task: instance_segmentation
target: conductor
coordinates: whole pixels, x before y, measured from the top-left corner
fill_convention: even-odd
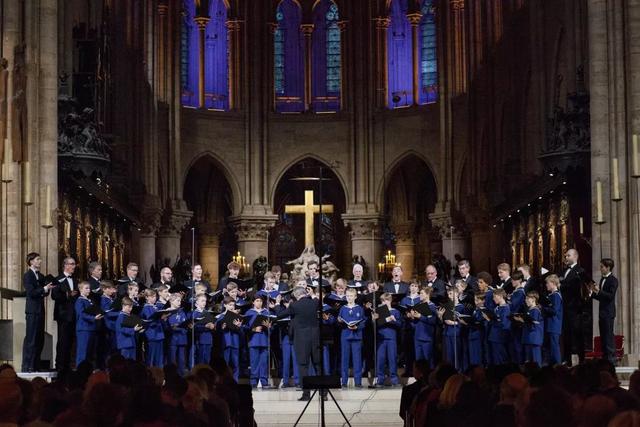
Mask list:
[[[289,332],[292,336],[294,349],[299,369],[299,373],[301,384],[303,378],[308,375],[309,363],[311,361],[316,372],[320,372],[320,354],[319,350],[320,342],[320,336],[318,318],[318,301],[309,296],[305,288],[300,287],[293,290],[292,296],[295,300],[290,306],[278,315],[279,319],[291,317]],[[310,400],[310,390],[304,389],[302,396],[297,400],[306,401]]]

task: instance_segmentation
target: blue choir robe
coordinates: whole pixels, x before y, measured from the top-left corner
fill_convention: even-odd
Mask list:
[[[76,327],[76,331],[96,332],[96,322],[95,315],[91,315],[84,312],[84,310],[93,305],[93,303],[89,298],[83,297],[78,297],[75,303]]]
[[[106,295],[101,295],[100,300],[101,309],[105,312],[104,321],[105,327],[114,333],[116,329],[115,324],[117,319],[120,312],[111,310],[114,300]]]
[[[136,345],[135,334],[134,328],[121,326],[124,319],[130,315],[123,312],[120,312],[116,321],[116,340],[118,349],[135,349]]]
[[[262,332],[256,332],[251,330],[254,318],[260,315],[267,316],[271,314],[268,309],[264,308],[258,311],[258,310],[251,308],[246,313],[247,320],[244,328],[249,335],[248,347],[268,347],[269,343],[268,333],[267,328],[261,325],[254,325],[257,326],[262,326]]]
[[[154,320],[154,321],[146,323],[144,333],[148,341],[164,341],[164,332],[162,322],[161,320]],[[156,306],[151,304],[145,304],[141,313],[141,318],[146,320],[151,318],[158,310]]]

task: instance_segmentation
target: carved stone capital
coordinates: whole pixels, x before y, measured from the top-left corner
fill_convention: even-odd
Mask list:
[[[429,219],[431,220],[432,227],[438,234],[441,239],[462,238],[468,234],[467,225],[451,213],[447,212],[435,212],[429,215]]]
[[[396,224],[392,225],[392,229],[396,237],[397,244],[404,245],[408,245],[415,244],[415,222],[408,222],[406,223]]]
[[[159,16],[164,17],[167,15],[169,7],[168,6],[166,3],[167,2],[160,1],[158,5],[157,4],[157,9]]]
[[[168,237],[174,237],[179,236],[192,217],[193,212],[187,210],[177,209],[167,209],[162,217],[161,226],[157,236]]]
[[[382,239],[382,218],[376,215],[367,215],[363,216],[344,214],[342,216],[345,226],[350,227],[350,235],[352,240],[363,240]]]
[[[225,22],[225,24],[229,31],[239,31],[241,28],[241,26],[244,21],[240,20],[230,20]]]
[[[386,17],[378,17],[373,19],[375,23],[376,27],[376,29],[381,30],[385,30],[389,28],[391,23],[391,22],[390,18]]]
[[[412,26],[416,26],[420,24],[423,15],[419,12],[414,12],[416,13],[411,13],[407,14],[407,18]]]
[[[465,6],[465,0],[450,0],[451,9],[455,11],[457,11],[464,10]]]
[[[349,21],[345,20],[340,20],[342,21],[338,21],[337,26],[338,24],[338,28],[342,31],[340,32],[344,32],[347,30]]]
[[[162,210],[158,208],[147,208],[142,211],[141,217],[141,224],[140,229],[141,235],[146,236],[155,236],[157,232],[161,226],[162,216]]]
[[[235,230],[236,235],[239,242],[244,241],[267,241],[269,231],[275,224],[277,217],[276,215],[269,215],[267,216],[239,216],[230,218],[232,224]]]
[[[314,28],[314,24],[302,24],[301,23],[300,28],[304,36],[309,37],[311,37],[311,35],[313,32]]]
[[[205,16],[197,16],[193,18],[195,19],[194,20],[200,30],[204,30],[209,22],[210,20],[210,18]]]

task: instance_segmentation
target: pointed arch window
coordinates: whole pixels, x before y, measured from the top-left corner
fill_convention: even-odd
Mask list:
[[[210,0],[208,14],[210,18],[205,29],[205,44],[204,48],[205,60],[205,83],[204,87],[205,97],[205,108],[223,110],[229,110],[229,100],[228,31],[226,27],[227,15],[227,9],[224,0]],[[182,105],[189,107],[199,107],[199,29],[194,20],[196,13],[196,0],[183,0],[183,16],[181,32],[181,67]]]
[[[422,17],[419,27],[420,59],[420,96],[419,103],[423,104],[436,102],[438,95],[437,53],[436,23],[435,8],[434,0],[423,0],[421,8]]]
[[[279,112],[302,112],[304,108],[304,59],[303,40],[300,29],[301,21],[301,10],[298,4],[293,0],[282,0],[276,10],[276,28],[273,36],[274,50],[274,85],[275,109]]]
[[[412,32],[411,25],[407,17],[408,9],[408,0],[392,0],[390,7],[390,18],[391,22],[387,34],[388,70],[388,104],[390,108],[398,108],[410,106],[414,103],[413,96],[412,43]]]
[[[341,31],[338,24],[339,20],[339,11],[337,5],[331,0],[321,0],[314,6],[313,17],[314,30],[312,34],[312,109],[316,112],[325,112],[338,111],[340,107],[341,85]]]

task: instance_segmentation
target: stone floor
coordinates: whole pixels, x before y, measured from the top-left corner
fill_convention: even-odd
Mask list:
[[[377,389],[350,389],[332,390],[333,395],[353,427],[360,426],[378,426],[399,427],[403,425],[402,419],[398,416],[401,388]],[[303,409],[306,403],[297,401],[302,393],[294,389],[280,390],[263,390],[258,389],[253,392],[255,419],[259,427],[293,426]],[[320,402],[317,395],[309,405],[298,425],[306,427],[320,425]],[[329,399],[325,404],[325,422],[327,426],[342,426],[346,424],[339,411],[333,401]]]

